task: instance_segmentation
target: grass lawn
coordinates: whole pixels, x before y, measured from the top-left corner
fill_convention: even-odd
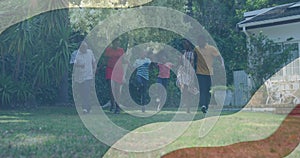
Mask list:
[[[109,147],[103,144],[93,137],[83,125],[79,117],[75,108],[58,108],[48,107],[46,108],[39,108],[34,110],[24,111],[0,111],[0,157],[88,157],[95,156],[99,157],[103,155]]]
[[[79,117],[75,107],[40,107],[40,108],[29,110],[8,110],[0,111],[0,158],[7,157],[102,157],[109,148],[110,147],[97,140],[85,127]],[[172,112],[161,112],[160,114],[148,119],[139,119],[135,121],[132,116],[127,114],[115,115],[107,112],[108,117],[117,124],[129,130],[133,130],[146,124],[163,121],[168,122],[173,116]],[[200,112],[194,119],[200,119],[204,116]]]
[[[231,115],[223,115],[217,123],[215,127],[205,138],[198,138],[199,127],[203,121],[203,113],[197,113],[195,119],[189,129],[178,139],[169,145],[161,149],[149,152],[137,153],[129,153],[123,152],[113,149],[97,140],[85,127],[79,117],[75,108],[69,107],[41,107],[33,110],[18,110],[0,111],[0,157],[92,157],[146,157],[159,157],[166,153],[183,147],[200,146],[215,146],[226,145],[237,142],[244,141],[261,139],[266,137],[276,130],[280,123],[284,118],[284,116],[265,113],[252,113],[242,112]],[[107,113],[108,117],[115,123],[124,127],[129,130],[141,130],[161,124],[168,122],[173,117],[175,112],[171,110],[161,112],[154,116],[147,118],[134,120],[133,117],[127,114],[115,115]],[[299,157],[300,155],[297,149],[293,156]],[[118,143],[123,143],[121,139]]]
[[[106,153],[104,157],[123,157],[133,158],[152,157],[160,157],[165,154],[175,150],[183,148],[196,147],[212,147],[225,146],[236,143],[249,141],[260,140],[268,137],[274,133],[277,129],[285,117],[284,115],[279,115],[268,113],[241,112],[240,112],[235,114],[229,115],[225,115],[221,116],[217,123],[214,127],[205,137],[199,138],[199,130],[204,119],[200,120],[194,121],[187,131],[176,140],[168,145],[158,150],[146,152],[139,153],[127,152],[122,151],[112,148]],[[155,130],[155,126],[159,126],[166,123],[154,123],[156,124],[147,125],[140,128],[134,131],[141,131],[146,130],[150,127]],[[296,157],[300,157],[300,146],[287,157],[293,158]],[[124,144],[125,147],[128,143],[125,138],[130,137],[130,133],[116,143],[120,146],[119,144]],[[271,142],[273,143],[280,144],[280,142]],[[275,150],[270,152],[276,152]],[[163,141],[163,137],[161,140]]]

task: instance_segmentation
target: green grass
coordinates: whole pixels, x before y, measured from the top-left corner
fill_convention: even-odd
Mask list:
[[[109,148],[110,147],[97,140],[85,127],[79,117],[75,107],[40,107],[40,108],[29,110],[8,110],[0,111],[0,157],[78,157],[102,157]],[[129,130],[133,130],[146,124],[158,122],[168,122],[174,116],[174,111],[169,112],[163,112],[149,118],[144,118],[136,119],[131,115],[123,113],[120,115],[116,115],[106,112],[108,117],[115,123]],[[196,115],[195,119],[200,119],[204,116],[200,113]]]
[[[100,142],[89,133],[81,122],[74,108],[37,108],[39,109],[28,111],[0,111],[0,157],[73,157],[79,157],[102,156],[109,147]]]
[[[139,153],[128,153],[115,150],[97,140],[85,127],[81,121],[74,107],[41,107],[33,110],[10,110],[0,111],[0,157],[92,157],[146,157],[158,157],[170,151],[184,147],[199,146],[217,146],[230,144],[243,141],[260,139],[264,138],[273,133],[285,116],[265,113],[248,113],[244,112],[227,116],[228,113],[224,113],[210,133],[205,138],[198,138],[199,129],[203,116],[202,112],[197,113],[192,124],[186,132],[174,142],[161,149],[155,151]],[[153,128],[157,125],[164,124],[173,118],[175,110],[169,110],[161,112],[154,116],[148,118],[136,119],[132,116],[124,113],[117,115],[106,112],[109,118],[118,125],[132,131]],[[295,152],[293,156],[299,156],[299,152]]]
[[[173,142],[162,148],[158,150],[140,153],[126,152],[118,150],[112,148],[106,153],[104,157],[122,157],[122,158],[126,157],[130,158],[149,157],[153,158],[155,157],[159,157],[167,153],[181,148],[196,147],[200,146],[205,147],[224,146],[236,143],[241,142],[256,140],[260,140],[266,138],[272,134],[278,128],[285,116],[267,113],[241,112],[235,114],[223,116],[222,115],[212,130],[204,137],[200,138],[199,135],[199,131],[203,120],[193,121],[192,125],[188,128],[186,132]],[[296,157],[300,157],[300,146],[295,151],[288,156],[292,158]],[[150,125],[146,125],[136,130],[137,131],[143,131],[143,129],[147,129]],[[155,128],[155,125],[161,126],[166,123],[157,123],[155,124],[151,124],[152,128]],[[127,142],[121,140],[117,143],[122,144],[126,144]]]

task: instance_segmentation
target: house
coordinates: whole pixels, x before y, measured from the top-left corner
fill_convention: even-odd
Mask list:
[[[286,65],[282,70],[278,72],[268,81],[273,86],[268,88],[274,89],[274,83],[278,83],[276,86],[279,87],[275,90],[279,92],[276,95],[282,97],[290,89],[292,89],[288,94],[294,95],[294,100],[299,99],[294,94],[295,89],[300,89],[300,63],[297,59],[299,58],[300,50],[300,1],[298,2],[290,3],[273,7],[260,9],[260,10],[249,11],[244,13],[244,20],[237,24],[238,28],[245,33],[246,37],[249,39],[250,35],[257,35],[261,33],[281,46],[280,48],[282,49],[287,46],[291,46],[292,49],[290,53],[290,64]],[[283,103],[287,98],[279,98],[276,103]],[[272,96],[268,96],[266,104],[271,104]],[[288,80],[293,79],[293,81],[288,81]],[[274,94],[270,92],[269,95]],[[281,86],[278,85],[280,82]],[[292,82],[294,83],[291,85]]]

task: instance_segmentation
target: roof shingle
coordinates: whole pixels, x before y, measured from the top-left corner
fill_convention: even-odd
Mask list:
[[[268,10],[265,12],[257,15],[253,17],[243,21],[238,24],[243,24],[255,22],[268,20],[282,18],[296,15],[300,15],[300,2],[294,2],[296,3],[291,3],[274,7],[269,10]]]

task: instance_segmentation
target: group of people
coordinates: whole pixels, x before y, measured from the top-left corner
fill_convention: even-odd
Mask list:
[[[182,99],[186,99],[190,96],[200,92],[200,100],[199,104],[203,113],[207,112],[210,101],[211,76],[213,75],[213,63],[215,58],[219,60],[224,67],[223,59],[217,49],[206,41],[204,36],[200,36],[198,42],[199,44],[195,47],[187,40],[183,40],[183,48],[184,46],[183,54],[180,58],[176,84],[183,93]],[[149,51],[141,51],[139,56],[131,66],[128,60],[123,59],[124,49],[120,47],[120,41],[117,39],[112,42],[111,47],[106,48],[104,55],[106,64],[105,77],[108,83],[110,92],[110,111],[116,114],[120,114],[120,107],[117,101],[121,94],[121,88],[124,78],[123,64],[127,64],[135,69],[136,69],[136,79],[142,112],[145,112],[145,105],[147,104],[147,100],[149,80],[149,67],[152,62],[150,58],[147,55]],[[88,49],[87,45],[84,41],[75,55],[72,55],[71,61],[78,70],[79,75],[75,75],[74,81],[78,84],[77,88],[79,88],[82,93],[79,98],[81,98],[80,102],[84,113],[89,113],[91,109],[91,105],[89,93],[91,86],[92,80],[95,74],[97,65],[92,51]],[[166,89],[169,82],[171,68],[174,66],[163,54],[162,62],[156,64],[159,70],[156,82],[162,84]],[[186,104],[187,109],[187,113],[190,113],[190,105]],[[158,102],[158,110],[162,107]],[[193,79],[196,72],[197,80]],[[199,91],[196,87],[198,81],[199,87]],[[188,103],[184,100],[181,102]]]

